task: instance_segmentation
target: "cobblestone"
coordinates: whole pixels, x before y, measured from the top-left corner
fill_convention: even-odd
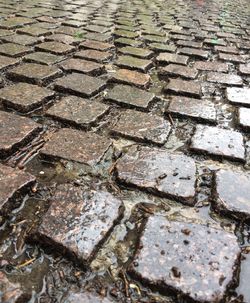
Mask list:
[[[235,104],[239,104],[247,106],[250,106],[250,89],[248,88],[240,88],[230,87],[232,88],[227,88],[226,92],[227,98],[231,103]]]
[[[250,109],[246,108],[239,108],[238,115],[238,122],[240,126],[244,129],[249,130],[250,126]]]
[[[170,79],[168,84],[165,88],[165,91],[168,92],[176,94],[198,97],[202,96],[201,95],[201,87],[200,83],[176,79]]]

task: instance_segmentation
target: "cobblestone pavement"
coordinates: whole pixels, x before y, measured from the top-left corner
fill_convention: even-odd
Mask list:
[[[137,302],[141,303],[234,302],[250,302],[250,102],[250,4],[248,0],[74,0],[0,0],[0,248],[0,303],[52,303],[56,302],[83,303]]]

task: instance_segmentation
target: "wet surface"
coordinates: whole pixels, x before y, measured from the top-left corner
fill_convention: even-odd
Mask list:
[[[249,303],[249,254],[250,240],[249,217],[249,186],[250,151],[249,116],[250,52],[249,1],[218,0],[130,1],[113,0],[59,1],[1,0],[0,5],[0,172],[0,274],[0,301],[9,296],[17,303],[108,302],[133,303],[184,303],[195,302]],[[141,265],[136,260],[139,256]]]

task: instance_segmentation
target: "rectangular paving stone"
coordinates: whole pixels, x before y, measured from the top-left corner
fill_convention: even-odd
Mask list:
[[[176,51],[176,47],[174,45],[170,45],[158,43],[150,43],[149,42],[148,47],[151,49],[157,52],[169,52],[171,53]]]
[[[28,112],[36,108],[37,108],[46,103],[55,95],[54,91],[35,85],[24,83],[19,83],[9,86],[7,86],[0,90],[0,99],[5,106],[12,108],[18,111],[23,113]]]
[[[186,47],[196,48],[198,49],[202,48],[202,44],[204,43],[200,42],[189,41],[180,40],[176,42],[177,46],[181,46]]]
[[[134,38],[138,37],[138,33],[130,31],[124,30],[119,30],[117,29],[113,32],[114,36],[129,38],[133,39]]]
[[[161,53],[157,56],[156,60],[161,63],[173,63],[183,65],[187,65],[189,58],[190,57],[176,54],[172,54],[164,52],[165,53]]]
[[[106,82],[101,79],[93,77],[86,75],[76,73],[72,73],[72,74],[66,76],[62,78],[61,78],[54,83],[55,88],[60,91],[70,92],[70,93],[81,96],[86,97],[90,97],[95,95],[105,88],[106,84]]]
[[[193,67],[199,70],[206,71],[226,72],[228,72],[229,69],[227,64],[226,63],[222,63],[214,61],[213,62],[209,61],[196,61]]]
[[[65,58],[65,57],[43,52],[35,52],[30,54],[29,54],[23,57],[23,60],[27,62],[37,63],[42,64],[48,65],[52,65],[61,61]]]
[[[7,29],[13,29],[24,26],[25,25],[34,23],[37,22],[30,18],[20,17],[12,17],[6,20],[1,20],[0,23],[0,28]]]
[[[140,87],[144,87],[142,88],[148,87],[151,81],[150,75],[142,73],[139,72],[126,69],[120,69],[112,76],[111,81],[128,84],[131,84]]]
[[[130,56],[119,56],[115,63],[117,66],[126,68],[131,69],[140,70],[138,71],[146,72],[153,66],[152,61],[145,59],[141,59]]]
[[[19,148],[23,146],[31,139],[41,130],[41,126],[32,120],[28,118],[19,116],[11,113],[0,111],[0,158],[5,158],[10,155]]]
[[[239,268],[240,249],[235,234],[226,232],[222,229],[210,227],[208,224],[201,224],[193,222],[170,220],[163,216],[151,216],[148,220],[142,234],[134,260],[129,269],[130,273],[145,284],[157,290],[167,293],[171,290],[175,293],[196,302],[209,302],[213,303],[220,302],[226,295],[229,287],[233,283],[236,273]]]
[[[152,114],[131,110],[127,110],[122,112],[117,123],[112,127],[111,132],[116,135],[131,139],[136,141],[149,142],[157,144],[162,145],[166,142],[170,132],[171,128],[170,123],[163,118],[156,115],[150,115]]]
[[[240,74],[246,75],[249,76],[250,74],[250,64],[240,64],[239,66],[239,70]]]
[[[87,40],[83,42],[80,44],[80,48],[81,47],[88,49],[93,49],[101,51],[107,51],[115,47],[114,46],[114,45],[108,43],[97,41],[91,40]]]
[[[210,82],[227,85],[236,85],[240,86],[244,83],[243,82],[241,77],[237,75],[227,74],[216,72],[209,72],[207,75],[207,81]]]
[[[198,70],[194,68],[183,66],[176,64],[170,64],[164,67],[163,67],[159,70],[159,74],[162,75],[168,75],[179,76],[183,78],[190,79],[195,79],[198,75]]]
[[[116,85],[113,89],[109,91],[105,97],[105,99],[126,107],[132,107],[137,108],[143,110],[147,110],[150,105],[154,100],[155,99],[155,95],[154,94],[134,87],[126,85]]]
[[[13,43],[3,43],[5,44],[0,44],[0,54],[3,55],[11,57],[19,57],[24,55],[32,51],[31,50],[29,47],[28,47],[21,45]]]
[[[45,41],[54,41],[70,45],[76,45],[80,43],[83,39],[84,38],[79,38],[75,35],[76,36],[71,36],[66,34],[62,34],[56,33],[51,35],[45,36]]]
[[[0,214],[4,215],[8,215],[11,210],[18,206],[16,200],[17,197],[22,194],[30,188],[35,182],[36,178],[30,174],[26,172],[0,164]],[[0,273],[0,300],[1,298],[1,271]]]
[[[105,190],[88,190],[68,184],[58,186],[50,201],[50,206],[47,212],[43,217],[42,222],[35,234],[31,236],[44,245],[64,253],[68,256],[82,264],[88,266],[90,261],[93,259],[98,249],[109,235],[115,225],[121,219],[123,212],[123,202]]]
[[[217,45],[222,46],[226,46],[227,44],[227,42],[222,39],[214,38],[207,38],[204,40],[204,44],[211,46],[215,46]]]
[[[30,35],[33,36],[37,37],[44,36],[51,34],[52,34],[52,30],[44,28],[34,25],[30,26],[23,27],[17,30],[17,33]]]
[[[250,109],[248,108],[239,108],[238,113],[238,122],[239,126],[248,131],[250,130]]]
[[[33,83],[39,83],[48,81],[54,79],[62,74],[62,73],[57,67],[53,66],[49,66],[33,63],[24,63],[7,72],[7,77],[13,80],[18,81],[23,81]]]
[[[191,55],[189,56],[205,59],[207,59],[209,55],[209,52],[204,50],[192,48],[185,47],[185,48],[178,49],[178,53],[185,55]]]
[[[219,59],[225,61],[231,62],[234,63],[245,63],[246,61],[244,57],[240,55],[230,54],[223,53],[219,53]]]
[[[125,47],[119,48],[118,51],[119,52],[125,55],[129,55],[144,59],[147,59],[152,57],[153,56],[153,52],[147,49],[142,48],[138,48],[127,46]]]
[[[5,42],[19,44],[25,46],[31,46],[35,44],[39,41],[38,38],[27,35],[17,34],[13,34],[15,35],[6,36],[0,39]]]
[[[169,79],[169,82],[165,88],[164,87],[165,92],[168,92],[181,95],[185,95],[189,96],[200,97],[201,95],[201,86],[199,82],[188,81],[184,80],[176,79]]]
[[[16,65],[19,61],[18,59],[10,58],[5,56],[1,56],[0,54],[0,71],[9,67]]]
[[[109,110],[109,106],[99,102],[95,101],[91,101],[81,98],[74,96],[69,96],[64,98],[50,108],[46,113],[46,115],[63,122],[82,127],[88,128],[93,125],[105,115]]]
[[[249,202],[250,192],[250,176],[248,172],[220,169],[220,170],[215,173],[215,188],[214,199],[213,204],[215,209],[220,212],[228,214],[236,218],[241,220],[250,218],[250,206]]]
[[[85,34],[85,38],[88,40],[94,40],[102,42],[107,42],[107,43],[111,42],[112,38],[112,37],[111,33],[99,33],[89,32]]]
[[[140,47],[144,44],[143,43],[142,41],[128,38],[127,38],[122,37],[114,40],[115,45],[127,46],[136,47]]]
[[[51,136],[50,141],[46,143],[42,149],[40,150],[40,154],[45,158],[55,160],[60,159],[64,159],[70,161],[78,162],[86,165],[92,167],[99,163],[111,145],[111,141],[104,137],[97,135],[94,133],[87,133],[83,131],[76,130],[63,128],[58,131]]]
[[[198,99],[183,97],[176,96],[171,98],[170,104],[167,109],[167,112],[170,113],[175,116],[179,116],[205,122],[216,123],[216,109],[214,103],[208,100],[202,99],[203,100]]]
[[[21,289],[21,285],[18,283],[13,283],[9,281],[5,273],[4,272],[0,272],[0,301],[3,303],[11,303],[28,302],[31,296],[27,293],[25,292]]]
[[[71,58],[73,59],[68,59],[58,64],[64,71],[71,72],[77,72],[95,75],[101,74],[104,70],[104,65],[91,61],[78,59],[75,59]]]
[[[234,160],[245,161],[245,150],[243,138],[242,134],[236,131],[201,125],[197,125],[195,132],[192,138],[190,148],[195,151],[209,154],[223,158],[228,158]]]
[[[92,50],[93,49],[89,49],[85,50],[82,50],[74,54],[74,57],[79,58],[88,59],[86,60],[91,60],[102,63],[103,62],[105,62],[111,59],[112,58],[112,54],[108,52],[104,51]]]
[[[159,149],[145,147],[141,147],[139,150],[135,148],[130,148],[128,152],[121,158],[117,162],[116,168],[118,180],[124,184],[136,186],[147,191],[154,192],[160,195],[172,198],[176,200],[180,201],[189,205],[195,205],[195,198],[196,166],[194,160],[191,158],[181,154],[175,154]]]
[[[239,51],[237,47],[233,46],[215,46],[215,48],[214,48],[216,52],[226,53],[237,54],[239,53]]]
[[[39,44],[35,46],[35,49],[39,51],[43,51],[51,53],[57,55],[64,55],[69,53],[75,50],[76,49],[72,46],[68,45],[64,43],[58,42],[46,42]]]
[[[250,106],[250,88],[245,88],[231,87],[226,89],[226,96],[230,103],[234,104],[238,105],[237,104],[246,106]]]

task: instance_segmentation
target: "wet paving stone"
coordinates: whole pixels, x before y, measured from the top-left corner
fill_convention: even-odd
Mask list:
[[[66,297],[66,302],[69,303],[110,303],[114,302],[107,298],[95,295],[90,293],[76,292],[70,291]]]
[[[152,93],[133,87],[126,85],[116,85],[113,89],[109,91],[105,97],[105,99],[106,99],[115,103],[117,103],[122,106],[129,107],[133,107],[138,109],[147,110],[148,108],[154,100],[156,96]]]
[[[91,101],[87,100],[74,96],[69,96],[64,98],[50,108],[46,113],[46,115],[63,122],[78,126],[87,128],[94,124],[106,114],[109,110],[109,106],[96,101]]]
[[[70,46],[64,43],[58,42],[46,42],[36,45],[36,50],[41,51],[43,51],[51,53],[57,55],[64,55],[71,52],[76,49],[72,46]]]
[[[227,88],[226,93],[227,98],[231,104],[240,104],[246,106],[250,106],[250,88],[246,88],[230,87],[232,88]]]
[[[218,302],[222,300],[227,292],[227,287],[232,284],[240,254],[240,249],[238,245],[236,236],[221,229],[216,229],[206,225],[184,222],[170,221],[162,216],[152,216],[148,220],[140,240],[140,245],[135,257],[134,264],[130,268],[131,273],[148,285],[154,286],[163,291],[172,290],[198,302]]]
[[[196,130],[192,139],[190,147],[193,150],[199,152],[206,153],[224,158],[228,158],[233,160],[237,160],[244,161],[245,159],[245,151],[243,137],[241,133],[235,131],[223,129],[215,127],[204,126],[202,125],[197,125]]]
[[[71,72],[78,72],[83,73],[96,75],[102,73],[103,70],[104,72],[104,66],[102,65],[91,61],[78,59],[68,59],[59,64],[59,65],[64,71]]]
[[[207,75],[207,81],[220,84],[229,85],[236,85],[241,86],[243,83],[242,79],[240,76],[236,75],[219,73],[220,72],[209,72]]]
[[[50,200],[51,205],[48,211],[44,216],[40,225],[34,236],[40,242],[47,246],[49,246],[61,251],[68,255],[73,259],[77,259],[81,263],[86,266],[92,260],[98,249],[110,233],[112,229],[122,216],[123,209],[123,205],[122,201],[118,199],[108,192],[104,190],[96,191],[88,191],[79,187],[75,187],[69,184],[64,185],[60,185]]]
[[[93,133],[87,133],[83,131],[76,130],[63,128],[58,131],[57,133],[53,134],[49,142],[42,148],[40,152],[43,157],[49,159],[55,160],[59,159],[63,159],[77,162],[85,164],[91,167],[99,163],[111,145],[111,141],[107,138],[97,135]]]
[[[179,55],[175,54],[172,54],[164,52],[165,53],[161,53],[157,56],[156,60],[161,63],[173,63],[183,65],[187,65],[189,58],[188,56]]]
[[[31,188],[31,187],[35,182],[35,177],[28,173],[20,170],[16,169],[0,164],[0,214],[7,215],[10,210],[18,206],[14,199],[24,192]],[[0,299],[1,297],[1,271],[0,273]]]
[[[177,79],[169,79],[169,83],[167,85],[164,89],[165,92],[181,95],[185,95],[189,96],[200,97],[202,93],[201,90],[201,86],[199,82],[194,82]]]
[[[159,72],[160,75],[166,75],[179,76],[183,78],[190,79],[195,79],[198,75],[198,70],[196,69],[184,66],[181,66],[177,64],[170,64],[165,67],[161,68]]]
[[[21,117],[17,115],[10,113],[0,111],[0,158],[4,158],[8,156],[12,153],[18,148],[24,145],[31,139],[41,130],[41,126],[30,119],[25,117]]]
[[[0,71],[7,68],[15,65],[19,62],[18,59],[10,58],[5,56],[1,56],[0,54]]]
[[[149,75],[139,72],[126,69],[119,69],[113,76],[111,80],[115,82],[125,83],[126,84],[131,84],[140,87],[148,87],[151,81],[151,79]]]
[[[53,66],[49,66],[33,63],[24,63],[8,71],[7,76],[11,79],[15,81],[23,81],[33,83],[43,83],[53,79],[61,75],[62,73],[57,67]]]
[[[102,63],[108,61],[110,58],[111,60],[112,54],[110,53],[105,51],[101,51],[89,49],[85,50],[82,50],[74,54],[74,57],[79,58],[88,59],[86,60],[91,60]]]
[[[132,110],[127,110],[120,115],[118,121],[112,129],[111,132],[116,135],[131,139],[136,141],[144,141],[154,143],[159,145],[163,145],[167,141],[171,128],[170,123],[163,118],[156,115],[150,115],[147,113],[140,112]]]
[[[30,299],[30,295],[27,294],[22,291],[21,286],[19,283],[11,283],[8,279],[5,273],[1,272],[0,273],[0,301],[3,303],[11,303],[26,302]]]
[[[73,74],[68,75],[65,77],[61,78],[55,82],[55,88],[60,91],[70,92],[70,93],[81,96],[86,97],[90,97],[95,95],[105,88],[106,84],[106,82],[98,78],[91,77],[87,75],[84,75],[76,73],[71,73]]]
[[[13,85],[6,87],[0,90],[0,99],[5,106],[12,108],[23,113],[28,112],[48,102],[55,94],[54,92],[46,88],[43,88],[35,85],[24,83],[18,83]]]
[[[91,40],[87,40],[83,42],[80,44],[80,48],[81,47],[88,49],[93,49],[101,51],[107,51],[115,47],[111,44],[103,42]]]
[[[148,58],[152,57],[153,53],[152,51],[145,49],[141,48],[137,48],[128,46],[127,47],[123,47],[118,49],[119,52],[125,55],[129,55],[144,59],[148,59]]]
[[[250,130],[250,109],[248,108],[239,108],[238,113],[238,124],[244,129],[248,131]]]
[[[28,47],[13,43],[3,43],[5,44],[0,44],[0,54],[3,55],[11,57],[19,57],[24,55],[32,51],[30,50],[32,49],[28,48]]]
[[[152,66],[152,61],[144,59],[141,59],[130,56],[119,56],[115,63],[117,66],[126,68],[131,69],[135,69],[143,72],[147,72]]]
[[[171,98],[170,104],[167,109],[166,111],[171,114],[178,117],[178,116],[188,118],[207,123],[216,123],[216,116],[217,118],[216,109],[214,103],[208,100],[203,100],[191,98],[184,97],[180,97],[176,96]]]
[[[59,62],[63,60],[65,58],[62,56],[58,56],[53,54],[42,52],[36,52],[29,54],[23,57],[24,61],[35,63],[43,64],[48,65],[52,65]]]
[[[196,166],[194,160],[191,158],[181,154],[176,154],[170,153],[164,150],[142,147],[138,150],[135,148],[131,148],[128,153],[118,160],[116,167],[118,180],[123,183],[129,185],[136,186],[147,191],[154,192],[160,195],[169,197],[187,204],[190,205],[195,205],[195,198]]]
[[[206,71],[211,71],[224,72],[228,72],[229,69],[228,64],[224,63],[208,61],[196,61],[193,67],[199,70]]]
[[[228,170],[221,169],[215,173],[215,187],[216,187],[214,195],[214,207],[220,212],[228,214],[237,218],[238,219],[243,219],[250,218],[250,205],[249,201],[250,193],[250,174],[247,172],[240,172]]]

